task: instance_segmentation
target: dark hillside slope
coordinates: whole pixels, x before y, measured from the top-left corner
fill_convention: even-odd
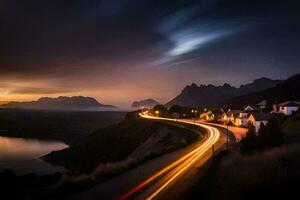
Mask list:
[[[46,156],[44,159],[52,163],[60,164],[65,166],[72,171],[82,173],[82,172],[89,173],[98,167],[102,164],[111,163],[115,166],[120,165],[120,168],[124,168],[124,163],[130,165],[151,156],[159,154],[185,146],[197,140],[199,135],[184,129],[175,127],[158,121],[143,119],[137,117],[133,114],[128,114],[125,120],[118,124],[107,128],[98,130],[79,145],[58,152],[54,152]]]

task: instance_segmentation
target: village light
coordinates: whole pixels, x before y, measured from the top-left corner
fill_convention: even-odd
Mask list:
[[[192,109],[191,112],[192,113],[194,114],[194,122],[195,124],[197,110]]]
[[[159,114],[159,111],[157,110],[156,109],[155,113],[158,117]]]

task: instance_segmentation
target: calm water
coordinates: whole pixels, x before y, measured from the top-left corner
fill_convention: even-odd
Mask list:
[[[62,167],[50,165],[50,164],[40,159],[40,157],[54,151],[60,150],[68,147],[67,145],[61,142],[51,141],[46,141],[34,139],[26,139],[18,138],[4,137],[0,136],[0,169],[8,168],[13,170],[17,174],[21,175],[22,174],[30,173],[34,172],[38,174],[43,174],[52,173],[57,171],[61,171],[65,170]]]

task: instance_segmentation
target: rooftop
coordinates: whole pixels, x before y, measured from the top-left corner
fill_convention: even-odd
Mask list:
[[[279,113],[267,113],[259,112],[255,112],[251,114],[255,119],[257,121],[266,121],[271,119],[272,118],[280,118],[284,116],[283,114]]]
[[[254,110],[259,110],[260,108],[256,105],[247,105],[242,108],[245,109],[248,107],[250,107]]]
[[[294,101],[285,101],[287,102],[280,103],[279,106],[284,107],[299,107],[300,106],[300,102]]]
[[[256,105],[260,106],[266,106],[267,104],[267,100],[263,100]]]

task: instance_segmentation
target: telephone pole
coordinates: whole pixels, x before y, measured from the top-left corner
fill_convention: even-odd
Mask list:
[[[227,127],[227,136],[226,147],[228,151],[229,148],[229,136],[228,123],[226,123]]]

